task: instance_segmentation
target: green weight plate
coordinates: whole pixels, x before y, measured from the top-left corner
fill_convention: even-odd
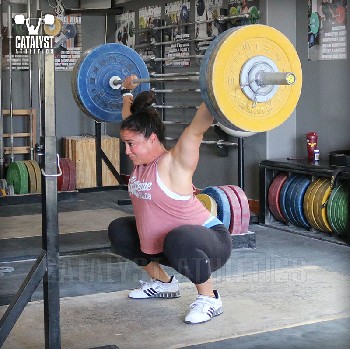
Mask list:
[[[339,218],[339,227],[342,234],[346,234],[346,230],[347,222],[346,223],[347,218],[346,209],[348,209],[347,204],[347,198],[346,193],[343,192],[345,191],[342,191],[339,196],[339,208],[338,212]]]
[[[28,173],[29,177],[28,175],[29,183],[28,182],[29,189],[29,193],[36,193],[37,190],[36,185],[36,177],[34,168],[31,163],[27,160],[23,161],[27,169]]]
[[[344,188],[344,187],[341,183],[338,190],[336,194],[336,198],[334,202],[334,206],[333,210],[335,218],[335,224],[339,233],[339,234],[343,235],[344,233],[345,228],[344,219],[344,214],[343,210],[344,206],[343,200],[346,198],[346,194]]]
[[[340,185],[337,185],[332,191],[327,204],[327,214],[328,220],[331,226],[333,231],[339,234],[341,234],[339,229],[338,222],[337,212],[336,210],[337,208],[338,194],[337,194],[340,188]]]
[[[333,211],[335,227],[336,227],[337,231],[341,236],[343,232],[342,222],[341,207],[342,207],[341,203],[342,199],[342,186],[340,185],[335,197]]]
[[[349,214],[349,207],[348,200],[349,202],[347,186],[343,185],[342,185],[340,189],[338,202],[339,202],[338,208],[339,224],[340,231],[345,235],[348,233],[347,228],[348,228]]]
[[[310,30],[312,33],[316,35],[318,32],[320,27],[320,23],[319,16],[317,12],[312,12],[309,19],[309,24]]]
[[[28,172],[26,167],[22,161],[15,161],[10,164],[8,168],[6,178],[8,185],[13,185],[15,194],[27,194],[28,192]]]

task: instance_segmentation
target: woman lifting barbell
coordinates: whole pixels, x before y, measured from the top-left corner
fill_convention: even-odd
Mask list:
[[[135,165],[130,177],[128,188],[134,211],[134,216],[118,218],[109,224],[108,233],[114,252],[144,268],[151,278],[151,282],[141,282],[141,287],[132,291],[128,297],[137,299],[158,298],[175,298],[180,296],[179,281],[173,276],[169,276],[161,266],[165,265],[171,267],[194,283],[198,292],[195,302],[191,304],[189,313],[185,319],[186,323],[203,323],[222,313],[222,301],[218,292],[213,289],[211,274],[223,266],[230,256],[232,247],[231,236],[223,224],[206,209],[193,193],[192,178],[199,160],[199,148],[204,134],[213,122],[213,118],[203,102],[199,107],[191,123],[184,131],[175,146],[168,151],[164,145],[164,126],[157,111],[151,106],[155,101],[154,92],[143,92],[133,99],[132,90],[137,87],[133,80],[137,77],[133,75],[126,78],[122,85],[123,103],[120,136],[126,146],[126,153]]]

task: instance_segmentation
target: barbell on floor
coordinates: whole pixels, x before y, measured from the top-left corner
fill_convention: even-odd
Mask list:
[[[145,63],[136,51],[126,46],[114,43],[101,45],[84,52],[74,67],[72,78],[73,95],[80,108],[89,116],[99,121],[121,121],[122,97],[119,90],[121,82],[129,75],[136,75],[140,84],[134,91],[135,95],[150,88],[150,83],[166,81],[198,81],[202,98],[217,122],[232,131],[247,132],[262,132],[270,130],[280,125],[288,118],[295,108],[300,96],[302,84],[302,73],[300,60],[292,43],[279,31],[269,26],[257,24],[230,29],[218,35],[206,50],[200,66],[199,75],[186,75],[150,76]]]

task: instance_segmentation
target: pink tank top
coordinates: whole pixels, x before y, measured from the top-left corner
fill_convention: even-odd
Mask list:
[[[135,166],[129,181],[128,189],[134,210],[141,248],[144,253],[151,254],[162,253],[164,239],[168,232],[177,227],[185,224],[202,225],[212,217],[210,213],[194,195],[186,196],[181,196],[172,192],[163,184],[158,176],[157,169],[158,160],[165,154],[163,154],[154,160],[151,164]]]

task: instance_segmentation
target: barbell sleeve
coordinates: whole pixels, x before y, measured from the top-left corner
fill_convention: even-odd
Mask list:
[[[278,85],[292,85],[296,82],[296,77],[294,73],[290,72],[261,72],[258,76],[256,80],[256,82],[259,86]]]

